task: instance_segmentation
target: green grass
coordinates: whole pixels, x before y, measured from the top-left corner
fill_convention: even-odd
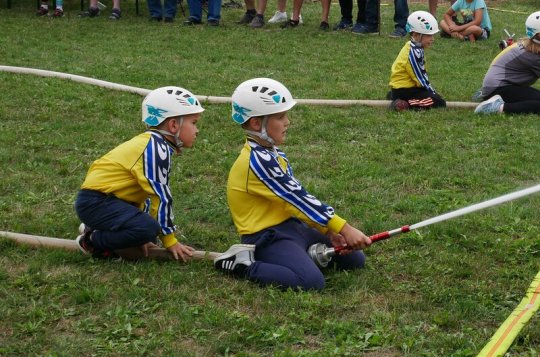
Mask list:
[[[369,265],[364,270],[347,273],[328,271],[326,289],[322,293],[282,291],[224,277],[205,260],[183,265],[156,262],[112,263],[93,261],[74,253],[17,246],[8,240],[0,240],[0,355],[139,355],[414,356],[475,356],[519,302],[540,267],[539,213],[540,197],[533,196],[438,224],[372,246],[367,252]],[[318,30],[320,3],[305,3],[303,11],[306,25],[288,32],[272,26],[257,32],[233,24],[243,10],[224,10],[222,28],[181,27],[182,17],[172,26],[147,23],[145,3],[140,4],[143,16],[135,17],[133,2],[125,2],[122,21],[114,23],[105,18],[76,19],[78,2],[66,3],[66,18],[55,20],[34,17],[34,1],[13,2],[13,9],[0,8],[0,64],[44,69],[81,75],[143,88],[179,84],[200,95],[229,96],[241,80],[268,75],[285,83],[296,98],[353,99],[384,99],[391,64],[404,42],[385,37],[392,29],[393,6],[382,6],[383,37],[364,37]],[[537,115],[477,117],[469,110],[441,110],[398,114],[379,108],[357,107],[336,108],[299,105],[291,113],[292,125],[285,148],[297,176],[310,191],[335,207],[338,213],[369,234],[410,224],[538,183],[540,175]],[[71,205],[91,161],[141,131],[139,96],[58,79],[0,73],[0,230],[73,239],[79,223]],[[230,121],[230,106],[206,104],[198,143],[175,161],[172,183],[176,221],[186,242],[200,249],[221,251],[239,241],[225,203],[226,176],[242,145],[242,132]],[[438,38],[427,54],[428,72],[435,88],[449,101],[467,101],[479,86],[506,28],[521,35],[526,15],[492,10],[490,14],[495,28],[489,41],[468,44]],[[539,356],[540,322],[537,313],[516,340],[506,356]],[[536,1],[489,1],[494,8],[530,13],[537,10]],[[339,21],[339,6],[332,6],[331,22]],[[413,10],[427,7],[420,3],[411,3]]]

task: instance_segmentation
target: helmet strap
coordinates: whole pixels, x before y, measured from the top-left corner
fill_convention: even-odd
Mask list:
[[[168,131],[164,130],[157,130],[157,132],[161,133],[161,134],[173,137],[175,141],[175,146],[177,150],[177,153],[180,153],[182,148],[183,144],[179,137],[183,124],[183,116],[180,116],[179,119],[175,119],[175,120],[179,120],[178,125],[179,123],[179,130],[175,133],[174,134]]]
[[[539,40],[534,37],[530,40],[536,44],[540,44],[540,40]]]
[[[258,137],[259,138],[270,143],[273,147],[275,145],[275,141],[269,136],[268,136],[266,127],[267,127],[268,118],[270,118],[266,114],[263,118],[261,125],[261,132],[258,132],[250,130],[246,130],[246,133],[252,136]]]

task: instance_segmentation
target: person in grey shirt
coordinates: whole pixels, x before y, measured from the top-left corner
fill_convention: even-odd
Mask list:
[[[528,16],[525,24],[527,37],[504,49],[492,62],[483,80],[482,93],[482,98],[489,98],[477,106],[474,113],[533,113],[540,114],[540,90],[532,87],[540,76],[540,10]]]

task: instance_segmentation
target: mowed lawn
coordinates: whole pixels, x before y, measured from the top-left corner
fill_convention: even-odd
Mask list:
[[[367,268],[351,272],[327,271],[325,291],[283,291],[224,276],[207,259],[186,264],[152,261],[134,263],[94,261],[74,252],[24,247],[0,238],[0,356],[142,355],[191,356],[475,356],[522,299],[540,267],[540,195],[531,196],[436,224],[375,244],[367,250]],[[381,7],[382,36],[356,36],[348,32],[319,31],[320,2],[306,2],[302,10],[305,25],[284,31],[274,24],[257,31],[234,24],[244,14],[242,9],[223,9],[222,27],[184,27],[181,10],[174,24],[149,23],[146,2],[140,2],[140,16],[135,15],[135,2],[122,2],[123,18],[116,22],[108,20],[111,3],[98,19],[79,19],[80,2],[66,2],[64,19],[36,18],[34,1],[23,0],[0,4],[0,65],[27,67],[74,74],[146,89],[179,84],[198,95],[229,96],[238,84],[252,77],[270,77],[283,82],[297,99],[385,99],[391,66],[406,39],[391,39],[393,3],[385,1]],[[336,107],[301,104],[292,109],[288,142],[283,146],[297,177],[311,193],[334,207],[337,213],[369,235],[417,222],[540,183],[538,116],[477,116],[467,107],[397,114],[381,107],[354,106]],[[139,95],[56,78],[0,72],[0,230],[74,240],[79,222],[73,210],[73,200],[92,161],[142,131]],[[179,239],[200,250],[223,251],[240,240],[228,213],[225,192],[227,173],[243,145],[243,133],[230,118],[230,105],[206,103],[196,146],[175,159],[171,181]],[[488,2],[494,29],[489,40],[471,44],[438,37],[426,54],[430,81],[448,102],[467,102],[478,87],[507,30],[522,37],[526,16],[539,8],[536,0],[498,0]],[[540,322],[537,312],[511,345],[506,356],[539,356]],[[331,26],[340,20],[338,2],[331,7]],[[411,10],[428,9],[425,1],[410,1]],[[437,14],[441,17],[449,3],[442,0]],[[277,5],[268,4],[267,19]]]

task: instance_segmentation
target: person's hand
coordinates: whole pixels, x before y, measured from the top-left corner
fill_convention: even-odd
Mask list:
[[[181,244],[177,242],[177,243],[172,246],[168,247],[167,249],[173,256],[175,260],[180,260],[180,259],[184,262],[188,261],[192,258],[194,249],[192,247],[185,245]]]
[[[149,242],[141,246],[140,247],[141,251],[142,250],[144,257],[148,257],[149,253],[149,249],[158,248],[159,248],[157,245],[151,242]]]
[[[361,250],[367,247],[372,244],[371,239],[364,234],[364,233],[357,229],[346,223],[340,232],[347,244],[347,246],[355,250]]]
[[[345,239],[341,234],[329,231],[327,234],[327,236],[331,241],[334,248],[340,247],[341,248],[337,254],[342,255],[350,254],[353,251],[352,248],[348,247]]]

